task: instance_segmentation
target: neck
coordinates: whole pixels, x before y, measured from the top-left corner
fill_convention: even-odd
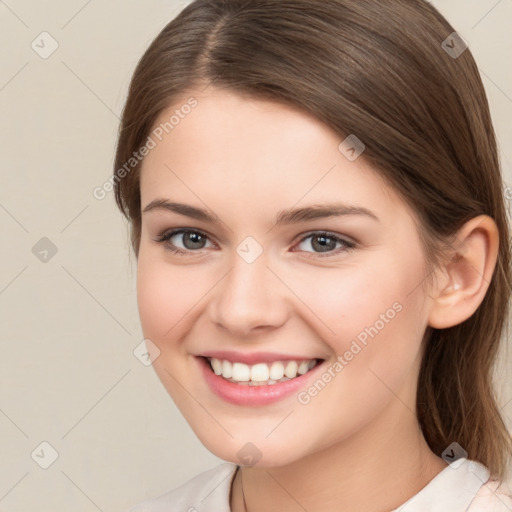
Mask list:
[[[285,466],[275,467],[242,467],[237,473],[233,482],[231,498],[231,511],[236,512],[271,512],[285,510],[289,511],[328,512],[333,510],[379,512],[388,511],[398,507],[421,490],[446,466],[445,462],[430,451],[419,428],[415,415],[396,399],[375,421],[349,438],[323,449]]]

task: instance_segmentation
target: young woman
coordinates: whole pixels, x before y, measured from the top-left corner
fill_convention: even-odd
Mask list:
[[[120,129],[113,180],[118,205],[129,220],[138,267],[137,289],[141,323],[155,371],[203,445],[227,463],[204,472],[173,491],[135,507],[133,511],[289,512],[480,511],[510,511],[512,504],[503,483],[512,446],[493,388],[493,369],[508,311],[511,289],[509,232],[496,146],[486,96],[473,57],[462,39],[430,3],[420,0],[195,0],[164,28],[140,60],[131,82]]]

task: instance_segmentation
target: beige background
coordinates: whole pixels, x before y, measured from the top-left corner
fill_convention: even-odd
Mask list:
[[[48,1],[0,0],[0,89],[2,153],[0,199],[1,261],[0,272],[0,511],[122,511],[149,496],[159,495],[221,461],[198,442],[150,368],[143,365],[132,353],[143,338],[137,318],[134,258],[130,259],[126,226],[114,205],[111,192],[102,202],[94,198],[91,191],[110,177],[118,120],[130,76],[139,57],[156,34],[185,4],[174,1],[84,0]],[[435,0],[435,4],[468,42],[479,65],[490,101],[508,184],[512,187],[512,66],[512,0]],[[44,60],[30,45],[45,30],[59,43],[56,52]],[[44,236],[51,240],[58,252],[43,263],[31,250]],[[512,381],[504,381],[499,400],[512,426]],[[38,465],[51,462],[52,453],[45,440],[59,453],[55,462],[46,470]],[[51,49],[49,35],[45,37],[45,50]]]

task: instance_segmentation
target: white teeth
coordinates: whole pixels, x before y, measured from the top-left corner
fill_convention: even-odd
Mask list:
[[[297,375],[298,364],[294,361],[289,361],[286,366],[284,372],[285,376],[291,379]]]
[[[307,372],[309,368],[309,364],[308,361],[302,361],[298,367],[298,368],[297,372],[302,375],[303,374]]]
[[[232,363],[229,361],[226,360],[222,361],[222,375],[227,378],[231,378],[232,376]]]
[[[211,359],[210,363],[215,374],[217,375],[221,375],[222,373],[222,362],[218,359]]]
[[[283,382],[304,374],[313,368],[316,364],[316,359],[297,361],[292,360],[288,361],[277,361],[270,363],[260,363],[253,365],[249,365],[238,362],[233,363],[227,360],[222,360],[214,358],[207,358],[215,374],[233,382],[253,386],[274,384],[278,382]]]
[[[284,367],[282,363],[280,362],[273,362],[270,368],[270,379],[274,380],[275,381],[280,380],[284,375]]]
[[[250,375],[251,381],[256,381],[260,382],[269,380],[269,373],[270,373],[268,365],[265,363],[260,363],[255,365],[250,368]]]
[[[236,362],[232,364],[232,373],[231,377],[235,380],[240,382],[241,381],[246,382],[252,379],[250,374],[251,370],[249,366],[242,363]]]

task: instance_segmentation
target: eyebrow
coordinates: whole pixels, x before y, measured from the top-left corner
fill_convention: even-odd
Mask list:
[[[367,217],[379,222],[381,221],[376,214],[370,210],[364,207],[339,203],[333,203],[331,204],[322,204],[299,208],[282,210],[278,213],[275,219],[275,225],[287,225],[322,218],[359,215]],[[202,221],[213,223],[217,222],[218,218],[207,211],[207,210],[181,203],[173,202],[163,199],[155,199],[145,206],[142,212],[143,214],[151,211],[158,210],[168,211],[196,219]]]

